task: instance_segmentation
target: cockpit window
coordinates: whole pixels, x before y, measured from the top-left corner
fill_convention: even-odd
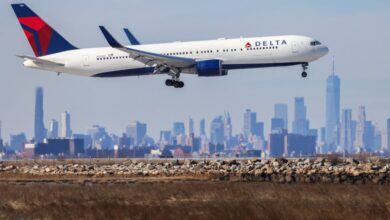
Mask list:
[[[313,41],[310,43],[312,47],[313,46],[321,45],[321,42],[317,41]]]

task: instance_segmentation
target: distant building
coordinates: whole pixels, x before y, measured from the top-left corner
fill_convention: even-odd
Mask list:
[[[293,132],[294,134],[307,135],[309,128],[309,122],[307,119],[307,108],[304,103],[304,98],[302,97],[296,97],[295,100],[295,115],[293,123]]]
[[[39,143],[43,141],[46,137],[46,130],[44,124],[44,119],[43,100],[43,89],[42,87],[38,87],[37,89],[36,87],[35,102],[35,112],[34,131],[35,135],[34,136],[36,142]]]
[[[281,118],[272,118],[271,121],[271,133],[283,133],[283,131],[288,131],[285,128],[285,120]]]
[[[53,119],[52,119],[50,123],[48,138],[53,139],[57,139],[59,136],[59,122],[57,120]]]
[[[288,131],[288,105],[286,104],[275,104],[274,109],[274,118],[277,119],[282,119],[283,121],[283,129]]]
[[[205,119],[202,119],[200,122],[200,136],[205,136],[206,134],[206,129],[205,131],[206,127],[206,124]]]
[[[4,146],[3,141],[4,140],[0,139],[0,153],[4,152]]]
[[[333,60],[333,70],[332,74],[328,78],[326,84],[326,138],[325,142],[330,152],[335,152],[336,148],[338,144],[338,127],[340,123],[340,78],[335,75],[334,62]]]
[[[61,138],[70,138],[72,136],[71,125],[71,118],[70,114],[66,111],[62,113],[61,114]]]
[[[0,139],[2,139],[2,121],[0,119]]]
[[[184,138],[185,134],[185,124],[182,122],[176,122],[173,124],[173,128],[172,133],[173,137],[178,137],[176,136],[182,135]]]
[[[105,128],[98,125],[93,125],[93,126],[87,129],[87,134],[91,137],[92,141],[92,148],[95,148],[99,150],[106,149],[112,149],[114,145],[114,142],[110,136],[107,132]]]
[[[143,123],[136,121],[135,121],[131,123],[126,127],[126,135],[134,140],[134,144],[138,146],[142,145],[142,144],[147,133],[147,125]]]
[[[341,124],[340,143],[340,147],[347,152],[352,153],[353,153],[353,131],[352,114],[352,110],[350,109],[343,109],[342,111]]]
[[[186,127],[185,129],[187,138],[188,137],[190,137],[194,135],[194,122],[192,118],[188,118],[187,122],[186,123]]]
[[[248,139],[254,132],[254,128],[255,130],[257,120],[257,116],[256,112],[253,112],[249,109],[247,109],[244,114],[244,120],[243,133],[246,139]]]
[[[316,153],[316,136],[312,136],[308,135],[307,136],[294,134],[288,134],[285,143],[288,145],[284,147],[288,150],[288,155],[292,157],[309,156],[314,156]]]
[[[252,129],[252,135],[257,136],[255,137],[260,137],[260,139],[264,140],[264,123],[262,122],[256,122],[253,128]]]
[[[172,132],[170,131],[161,131],[160,134],[160,138],[159,142],[164,145],[168,145],[172,144]]]
[[[366,148],[364,139],[364,135],[366,122],[366,111],[364,106],[359,106],[358,119],[356,127],[356,136],[355,147],[355,151],[359,153],[360,152],[364,151]]]
[[[271,134],[269,135],[268,148],[269,156],[274,157],[282,157],[284,156],[286,151],[287,151],[285,148],[285,139],[286,133],[274,133],[276,134]]]
[[[10,135],[10,146],[12,150],[15,150],[20,152],[23,151],[24,144],[27,143],[27,139],[25,134],[23,133],[19,133],[21,134],[16,134]]]
[[[226,114],[225,112],[224,121],[224,138],[226,142],[229,142],[231,139],[233,135],[232,132],[232,123],[231,118],[229,112],[227,112]]]
[[[211,122],[210,131],[210,143],[215,144],[223,144],[224,142],[224,123],[223,118],[222,116],[218,116]]]
[[[375,127],[371,121],[366,121],[364,127],[363,139],[364,143],[365,150],[371,152],[375,151]]]
[[[34,144],[36,145],[30,144],[26,144],[25,147],[27,151],[24,153],[31,154],[31,150],[34,149],[34,156],[44,155],[63,156],[75,156],[80,154],[84,154],[84,144],[83,140],[79,139],[47,139],[42,143]]]

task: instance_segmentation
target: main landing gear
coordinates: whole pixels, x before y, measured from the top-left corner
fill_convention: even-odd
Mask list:
[[[304,78],[307,78],[308,75],[306,71],[308,68],[309,64],[307,63],[303,63],[305,64],[302,64],[303,71],[301,75],[303,79]]]
[[[167,79],[165,82],[166,86],[173,86],[175,88],[183,88],[185,85],[183,81],[179,81],[178,79]]]

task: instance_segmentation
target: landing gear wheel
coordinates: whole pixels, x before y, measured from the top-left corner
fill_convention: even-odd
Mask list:
[[[168,86],[169,87],[174,85],[174,81],[169,79],[168,78],[165,82],[166,86]]]
[[[183,88],[184,86],[184,82],[180,81],[174,81],[173,87],[174,86],[176,88]]]
[[[303,72],[302,74],[302,78],[307,78],[308,75],[307,72]]]

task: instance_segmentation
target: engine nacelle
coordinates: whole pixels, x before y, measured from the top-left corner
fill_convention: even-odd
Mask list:
[[[224,76],[228,74],[228,71],[223,69],[222,66],[222,61],[220,60],[203,60],[205,61],[201,61],[197,62],[196,68],[198,76],[201,77],[207,77]]]

